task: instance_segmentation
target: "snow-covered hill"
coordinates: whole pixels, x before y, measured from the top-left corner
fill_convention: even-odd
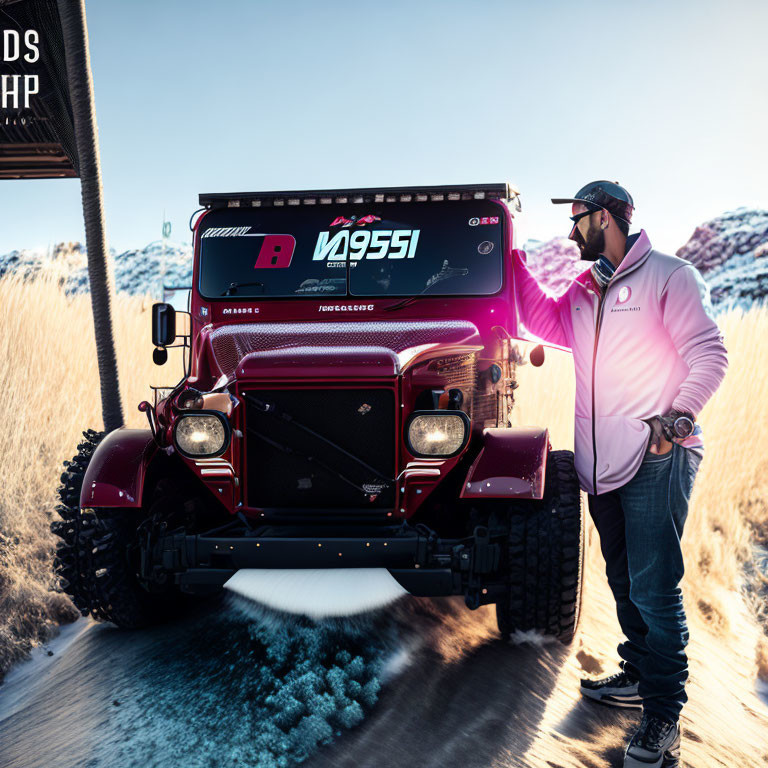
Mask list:
[[[140,249],[129,250],[118,254],[112,249],[110,253],[116,289],[131,294],[149,294],[156,297],[161,296],[162,286],[191,286],[192,250],[191,245],[167,242],[164,249],[161,241],[156,241]],[[0,277],[8,272],[19,272],[30,278],[41,272],[50,272],[60,277],[67,293],[88,292],[87,258],[84,246],[79,243],[61,243],[48,250],[18,250],[0,256]]]
[[[686,244],[677,251],[677,255],[694,263],[705,278],[710,287],[713,304],[718,307],[739,306],[746,309],[755,302],[765,302],[768,295],[768,211],[742,207],[726,213],[700,225]]]
[[[676,255],[692,262],[699,270],[710,287],[712,303],[718,312],[734,305],[746,309],[756,303],[764,303],[768,298],[768,211],[741,207],[704,223],[697,228],[687,243],[677,250]],[[576,245],[564,238],[556,238],[548,241],[529,240],[525,244],[529,267],[537,279],[557,294],[564,292],[571,280],[592,264],[578,259],[579,254]]]
[[[764,303],[768,297],[768,211],[741,207],[701,224],[676,254],[696,265],[710,286],[712,302],[717,310],[738,306],[747,309],[755,303]],[[192,250],[190,245],[167,242],[164,250],[160,240],[141,248],[111,254],[117,290],[133,294],[162,295],[162,286],[191,286]],[[21,250],[0,256],[0,276],[10,271],[31,277],[42,271],[49,271],[59,276],[68,293],[88,291],[87,263],[84,247],[78,243],[61,243],[48,250]],[[564,237],[558,237],[547,241],[528,240],[524,247],[531,270],[540,282],[556,294],[562,293],[574,277],[589,267],[590,263],[579,260],[578,248]]]
[[[522,249],[526,252],[528,268],[541,284],[557,295],[563,294],[574,278],[591,266],[591,262],[580,260],[579,255],[579,250],[575,243],[564,237],[558,237],[547,241],[527,240]]]

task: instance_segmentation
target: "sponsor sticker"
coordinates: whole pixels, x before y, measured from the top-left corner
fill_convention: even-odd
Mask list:
[[[471,226],[494,225],[499,225],[499,216],[491,216],[489,217],[476,217],[470,218],[468,224]]]
[[[227,307],[222,309],[222,314],[224,315],[229,314],[233,315],[252,314],[259,314],[259,307],[245,306],[247,307]]]
[[[358,217],[354,215],[349,218],[338,216],[328,227],[340,227],[362,226],[373,223],[377,221],[381,221],[381,217],[370,214]]]
[[[333,235],[328,231],[319,233],[313,255],[313,261],[326,261],[328,267],[340,262],[365,260],[415,258],[420,230],[403,229],[393,230],[355,230],[343,229]]]
[[[275,268],[286,268],[290,267],[296,244],[295,238],[289,234],[271,234],[263,236],[261,247],[256,261],[254,265],[254,269]]]
[[[246,235],[251,230],[251,226],[241,226],[237,227],[213,227],[204,231],[202,235],[203,238],[212,237],[234,237]]]
[[[479,253],[484,255],[490,253],[494,247],[494,243],[490,241],[484,241],[479,244],[477,249]]]
[[[375,305],[371,304],[365,304],[357,305],[359,304],[341,305],[336,304],[334,305],[318,305],[318,312],[345,312],[349,311],[353,312],[358,311],[373,311]]]

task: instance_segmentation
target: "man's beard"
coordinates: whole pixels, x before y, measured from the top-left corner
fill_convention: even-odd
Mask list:
[[[591,225],[587,233],[586,242],[577,229],[577,236],[576,242],[581,252],[580,258],[584,260],[596,261],[604,251],[605,247],[605,234],[603,229],[598,226]]]

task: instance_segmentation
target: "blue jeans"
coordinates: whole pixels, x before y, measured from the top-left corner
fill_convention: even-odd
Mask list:
[[[688,698],[684,688],[688,675],[687,656],[684,649],[690,639],[679,583],[684,574],[681,538],[694,482],[701,460],[700,454],[674,443],[671,451],[660,456],[647,450],[638,471],[630,481],[615,490],[599,495],[588,494],[589,510],[598,532],[609,585],[615,598],[619,623],[626,640],[619,644],[617,650],[624,662],[622,666],[639,678],[638,691],[643,700],[644,711],[674,722]]]

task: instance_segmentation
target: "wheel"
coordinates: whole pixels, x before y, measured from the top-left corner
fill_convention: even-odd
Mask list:
[[[546,461],[544,495],[542,499],[526,503],[523,510],[519,504],[510,510],[510,531],[507,555],[508,591],[502,600],[496,603],[497,623],[503,637],[508,638],[513,631],[535,629],[556,637],[564,644],[569,644],[574,637],[579,621],[584,568],[584,525],[579,484],[572,451],[550,451]]]
[[[148,515],[140,509],[135,510],[99,508],[80,508],[79,501],[84,475],[95,449],[106,433],[89,430],[83,433],[85,440],[78,445],[78,452],[70,462],[66,462],[59,490],[60,503],[57,508],[62,520],[51,523],[51,530],[61,539],[57,545],[55,564],[61,589],[68,594],[81,613],[129,629],[143,627],[159,622],[175,614],[185,601],[172,585],[166,585],[161,592],[148,591],[138,580],[138,550],[135,546],[138,526]]]

